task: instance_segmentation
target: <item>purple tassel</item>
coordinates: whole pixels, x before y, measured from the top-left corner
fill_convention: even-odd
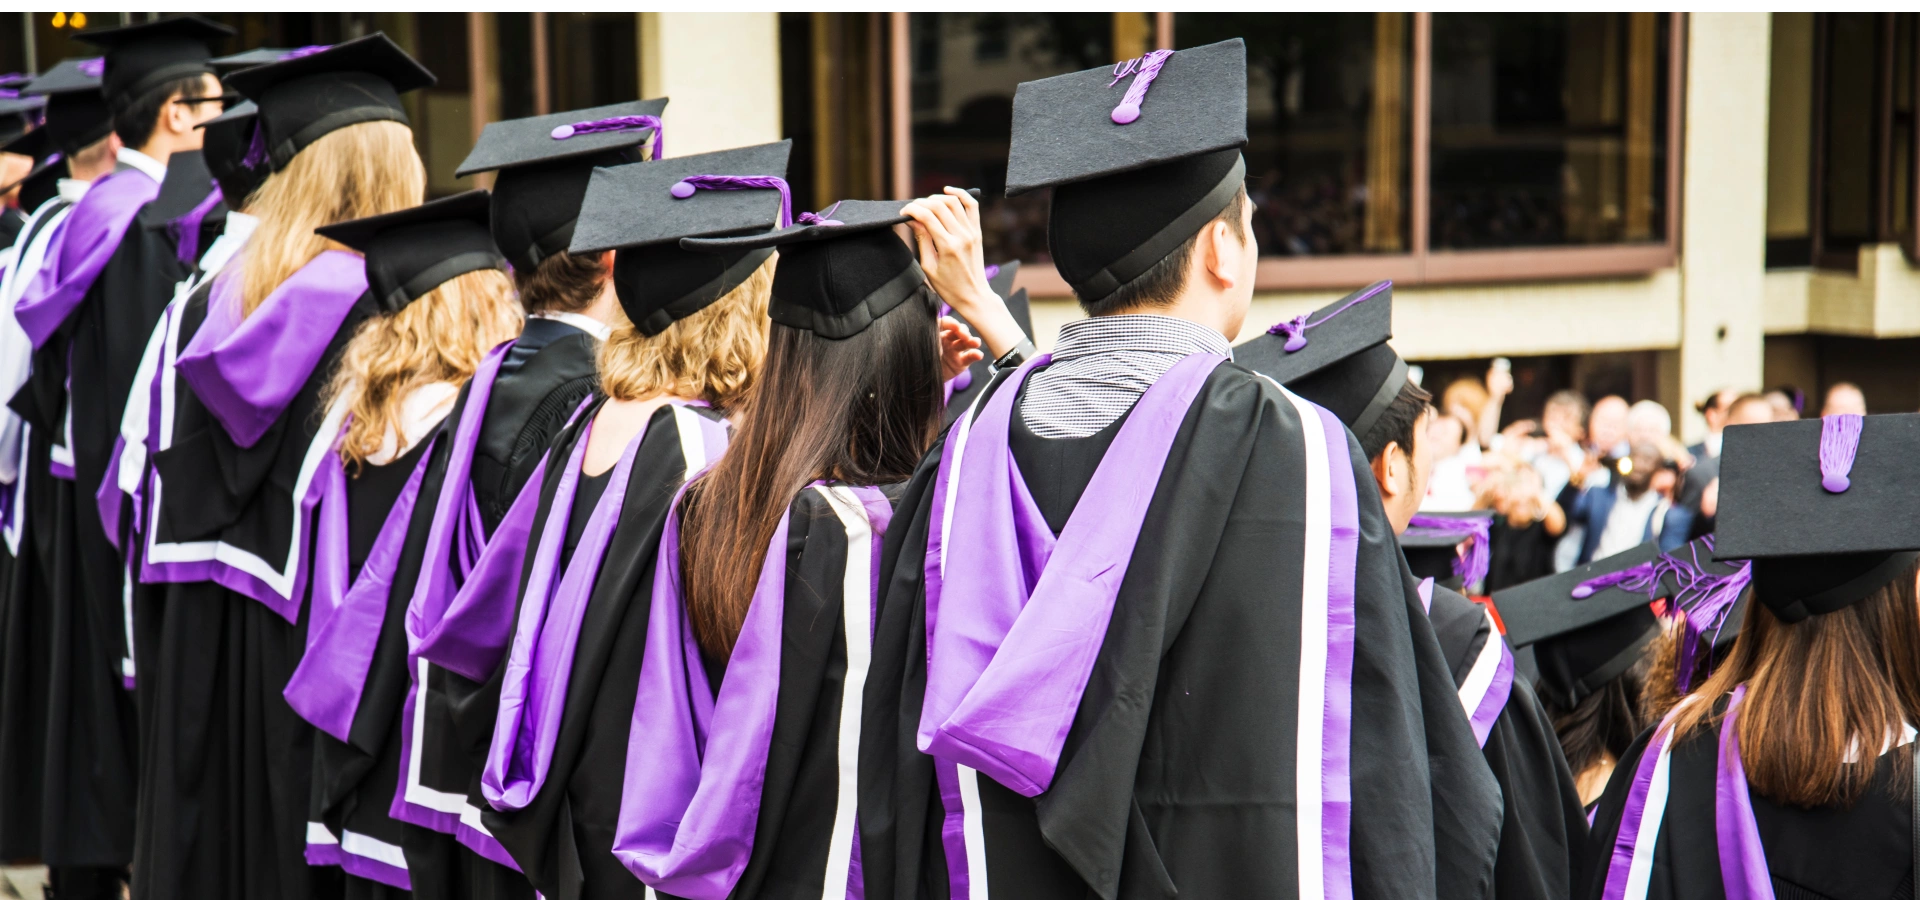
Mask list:
[[[241,162],[242,166],[250,170],[257,170],[268,162],[268,155],[265,143],[262,123],[256,118],[250,144]]]
[[[1375,285],[1359,294],[1345,304],[1329,313],[1318,321],[1308,322],[1308,314],[1304,314],[1277,324],[1268,329],[1268,334],[1285,335],[1287,339],[1283,349],[1289,354],[1305,348],[1308,343],[1306,331],[1323,324],[1356,305],[1369,299],[1391,288],[1392,282],[1388,280]]]
[[[278,61],[283,62],[305,57],[331,49],[332,45],[307,45],[287,52],[280,56]]]
[[[699,190],[729,191],[761,189],[778,190],[781,202],[777,227],[783,229],[792,225],[790,185],[783,178],[772,176],[746,176],[702,174],[688,176],[670,187],[670,194],[677,199],[689,199]]]
[[[103,76],[104,70],[104,57],[97,57],[78,61],[77,68],[82,75],[88,78],[99,78]]]
[[[653,128],[653,159],[664,158],[664,134],[663,123],[659,117],[646,115],[620,116],[557,126],[551,130],[550,137],[554,140],[566,140],[577,135],[634,130],[646,128]]]
[[[1715,540],[1710,535],[1673,554],[1662,555],[1649,562],[1580,582],[1570,593],[1574,599],[1584,599],[1604,589],[1613,587],[1645,595],[1650,603],[1657,598],[1665,578],[1671,575],[1677,587],[1668,600],[1668,615],[1677,622],[1683,631],[1676,668],[1676,685],[1682,696],[1691,690],[1703,639],[1708,647],[1717,642],[1726,625],[1731,610],[1751,582],[1751,562],[1742,562],[1725,575],[1708,572],[1702,553],[1711,554]]]
[[[1850,472],[1854,462],[1865,417],[1854,414],[1823,416],[1821,440],[1819,446],[1819,460],[1823,488],[1830,493],[1842,493],[1850,488]]]
[[[829,218],[842,202],[837,202],[819,213],[803,212],[795,219],[795,224],[802,225],[841,226],[845,223]]]
[[[43,161],[43,165],[51,165],[57,163],[63,158],[62,154],[58,152],[55,152],[48,155]]]
[[[1462,540],[1473,539],[1464,557],[1457,555],[1452,564],[1452,572],[1463,580],[1463,585],[1473,585],[1484,579],[1490,567],[1490,552],[1489,547],[1491,519],[1486,517],[1458,517],[1415,515],[1410,522],[1407,534],[1418,536],[1457,536]]]
[[[1134,77],[1118,106],[1112,111],[1110,118],[1115,124],[1126,125],[1137,120],[1141,113],[1141,108],[1148,90],[1166,62],[1173,54],[1172,50],[1159,49],[1151,52],[1142,57],[1122,61],[1113,67],[1114,79],[1108,84],[1109,89],[1131,73]]]

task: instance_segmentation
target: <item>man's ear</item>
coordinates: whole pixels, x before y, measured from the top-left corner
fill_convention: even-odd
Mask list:
[[[1204,270],[1225,290],[1230,290],[1238,285],[1239,275],[1234,266],[1230,265],[1226,257],[1238,249],[1234,245],[1234,237],[1229,224],[1217,218],[1207,224],[1197,248]]]
[[[1406,456],[1400,449],[1397,442],[1390,442],[1379,454],[1372,459],[1370,466],[1383,498],[1396,497],[1408,488],[1402,483],[1401,472],[1406,465]]]

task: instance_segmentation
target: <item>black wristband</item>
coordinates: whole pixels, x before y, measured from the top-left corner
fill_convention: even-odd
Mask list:
[[[1005,354],[993,362],[992,367],[995,371],[999,371],[1017,367],[1029,359],[1037,355],[1037,350],[1030,340],[1024,338]]]

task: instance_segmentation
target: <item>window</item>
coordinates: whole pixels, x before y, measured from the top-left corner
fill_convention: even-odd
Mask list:
[[[878,13],[789,12],[780,14],[782,122],[785,136],[794,140],[786,178],[792,186],[795,212],[822,209],[841,199],[881,199],[893,195],[885,179],[886,16]]]
[[[1915,57],[1920,38],[1914,13],[1823,13],[1815,15],[1814,84],[1813,260],[1816,266],[1855,270],[1861,247],[1899,241],[1912,259],[1918,257],[1913,220],[1916,190],[1914,140],[1916,81]]]

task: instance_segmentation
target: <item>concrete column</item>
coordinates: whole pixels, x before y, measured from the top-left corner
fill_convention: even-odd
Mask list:
[[[1682,310],[1679,383],[1684,440],[1692,442],[1704,434],[1705,422],[1690,406],[1720,387],[1761,388],[1764,353],[1763,318],[1771,15],[1764,13],[1695,13],[1688,16],[1680,267]]]
[[[779,140],[781,136],[779,34],[778,13],[648,12],[639,16],[642,97],[667,97],[671,100],[664,117],[668,156],[680,156]]]

